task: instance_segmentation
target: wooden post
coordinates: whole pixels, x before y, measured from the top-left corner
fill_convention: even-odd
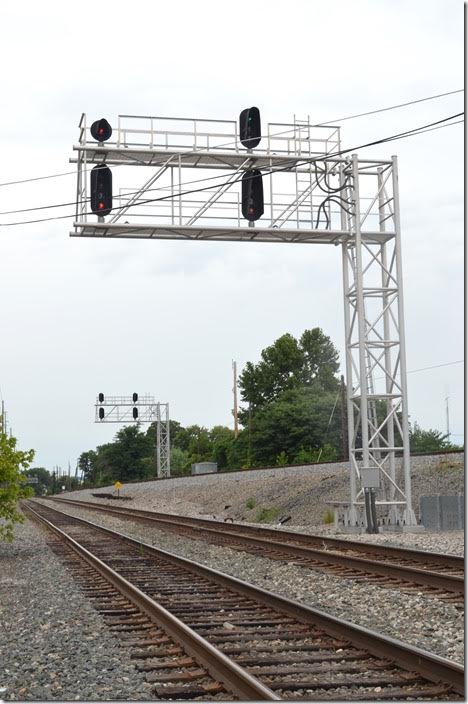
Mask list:
[[[233,385],[234,407],[233,411],[234,417],[234,435],[237,440],[238,434],[238,419],[237,396],[237,366],[236,361],[232,361],[233,373]]]

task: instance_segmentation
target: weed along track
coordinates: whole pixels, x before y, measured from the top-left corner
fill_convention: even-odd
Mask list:
[[[82,587],[112,629],[121,636],[123,644],[131,648],[137,666],[154,686],[155,697],[166,699],[222,699],[261,700],[292,699],[346,701],[424,699],[452,700],[464,698],[464,669],[458,664],[266,591],[193,562],[36,502],[27,502],[25,511],[53,531],[55,541],[60,541],[59,552],[71,567]]]
[[[155,527],[260,556],[329,572],[335,575],[407,591],[421,591],[425,594],[455,605],[462,605],[464,601],[464,559],[455,556],[303,534],[294,532],[257,527],[127,508],[113,507],[97,503],[55,498],[52,500],[107,514],[111,514],[137,522],[152,523]]]

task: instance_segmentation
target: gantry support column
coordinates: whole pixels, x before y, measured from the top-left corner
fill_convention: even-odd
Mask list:
[[[406,501],[406,505],[403,517],[403,523],[410,526],[418,524],[412,506],[409,428],[407,390],[407,373],[403,292],[402,258],[401,249],[401,232],[399,202],[398,171],[397,156],[392,156],[392,171],[394,202],[395,246],[396,271],[399,284],[398,307],[399,338],[400,344],[400,360],[401,402],[402,418],[401,425],[403,444],[403,469]]]
[[[411,489],[405,343],[403,309],[400,232],[398,201],[397,165],[395,158],[387,169],[378,171],[378,190],[374,197],[378,204],[379,230],[384,236],[380,242],[370,240],[363,235],[362,227],[372,206],[363,214],[362,202],[367,202],[360,193],[360,166],[357,156],[352,156],[352,183],[348,199],[352,204],[348,225],[349,237],[342,244],[345,331],[350,472],[350,503],[345,513],[345,527],[360,529],[366,524],[371,529],[373,521],[368,508],[366,515],[364,498],[367,492],[377,492],[377,507],[381,523],[388,528],[415,526],[416,521],[411,502]],[[402,455],[404,486],[396,478],[395,456],[397,452]],[[393,223],[387,230],[387,221]]]

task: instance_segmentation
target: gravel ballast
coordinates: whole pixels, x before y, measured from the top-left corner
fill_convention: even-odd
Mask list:
[[[15,541],[10,545],[0,542],[0,700],[74,701],[154,700],[153,688],[135,667],[128,649],[124,648],[81,592],[72,575],[47,544],[48,533],[31,521],[15,529]],[[58,508],[133,536],[139,539],[327,612],[462,663],[464,655],[464,623],[462,610],[419,593],[409,594],[337,577],[172,534],[147,525],[134,525],[128,521],[62,505]],[[121,493],[133,497],[128,506],[177,514],[239,520],[254,524],[259,509],[277,507],[279,514],[292,516],[284,529],[335,536],[333,528],[322,523],[327,500],[346,498],[349,478],[342,464],[309,468],[274,468],[262,471],[175,479],[126,485]],[[461,456],[423,458],[413,465],[413,496],[437,493],[463,493],[463,465]],[[377,535],[338,535],[343,538],[463,555],[464,537],[461,531],[426,533],[384,533]],[[70,498],[92,500],[90,489],[68,494]],[[112,506],[116,501],[104,501]]]
[[[152,688],[135,668],[129,650],[122,647],[81,592],[69,572],[47,544],[45,531],[29,520],[15,528],[15,541],[11,544],[0,543],[0,699],[8,700],[153,700]]]
[[[266,469],[170,478],[159,481],[147,481],[124,485],[120,495],[133,499],[129,503],[132,507],[160,511],[166,511],[191,516],[206,516],[220,519],[231,518],[235,521],[257,522],[263,510],[267,509],[276,517],[289,517],[288,526],[323,525],[332,501],[347,501],[349,497],[349,463],[339,462],[296,467],[274,467]],[[464,493],[464,458],[461,452],[427,456],[413,456],[411,460],[411,473],[413,508],[419,517],[419,497],[429,495],[455,495]],[[93,501],[102,501],[91,493],[114,493],[114,486],[91,490],[80,490],[65,494],[71,498]],[[397,458],[397,478],[401,484],[401,459]]]
[[[129,535],[143,541],[240,578],[287,597],[298,600],[311,606],[459,662],[463,662],[464,652],[464,616],[460,609],[417,592],[409,594],[393,589],[387,589],[370,584],[337,577],[300,567],[250,555],[228,548],[208,544],[200,540],[193,540],[145,525],[135,525],[130,521],[111,516],[103,516],[94,511],[87,511],[62,504],[56,508]],[[451,547],[452,541],[459,547],[461,535],[443,534],[416,535],[406,534],[392,537],[392,545],[402,541],[409,548],[412,540],[417,541],[418,548],[455,552]],[[389,541],[386,535],[373,537],[380,542]]]

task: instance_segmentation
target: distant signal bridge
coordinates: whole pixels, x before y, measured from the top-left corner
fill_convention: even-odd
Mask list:
[[[170,431],[169,404],[156,401],[154,397],[149,395],[139,396],[136,392],[131,396],[106,396],[102,392],[96,397],[95,410],[95,423],[155,423],[156,433],[156,468],[158,477],[170,477]]]

